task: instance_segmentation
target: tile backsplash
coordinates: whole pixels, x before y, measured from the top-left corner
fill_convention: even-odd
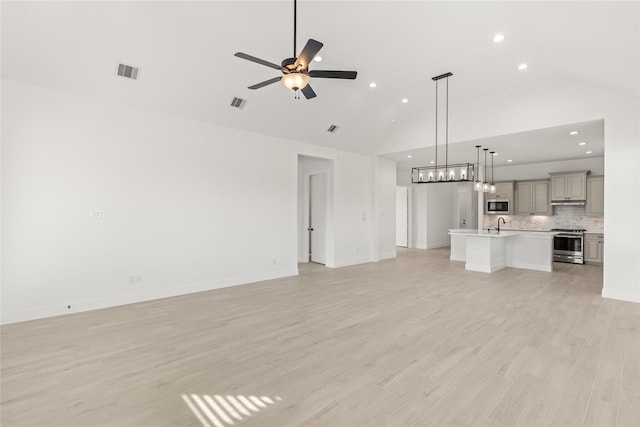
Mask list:
[[[503,215],[507,224],[500,227],[507,229],[517,229],[548,230],[554,228],[558,228],[577,229],[581,228],[585,229],[589,232],[604,232],[604,216],[587,216],[585,207],[581,206],[553,206],[553,216],[531,215],[533,216],[519,215]],[[499,215],[484,215],[483,221],[484,225],[483,228],[496,228]]]

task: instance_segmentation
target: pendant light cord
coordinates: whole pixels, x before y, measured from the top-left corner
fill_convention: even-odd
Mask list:
[[[488,150],[486,147],[484,150],[483,148],[484,154],[484,167],[483,182],[487,183],[486,182],[487,176],[486,177],[487,160],[486,155]]]
[[[445,118],[446,122],[445,127],[445,148],[446,146],[445,153],[445,170],[448,175],[448,125],[449,103],[449,93],[448,76],[446,79],[446,114]]]
[[[474,173],[475,177],[475,182],[480,182],[479,179],[478,175],[480,170],[479,157],[479,150],[481,147],[481,145],[476,145],[477,153],[477,173]]]
[[[491,158],[492,162],[491,169],[491,185],[495,184],[494,183],[494,153],[496,152],[491,152]]]
[[[436,180],[440,179],[439,178],[438,173],[438,83],[436,80],[435,91],[435,156],[436,176]]]

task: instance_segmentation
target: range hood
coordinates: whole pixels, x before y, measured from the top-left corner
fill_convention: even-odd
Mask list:
[[[584,206],[586,205],[586,201],[584,200],[552,200],[550,203],[551,206]]]

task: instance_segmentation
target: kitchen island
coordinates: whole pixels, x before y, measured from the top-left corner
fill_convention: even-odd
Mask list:
[[[508,231],[455,229],[450,229],[449,233],[451,237],[451,252],[450,259],[454,261],[464,261],[467,270],[491,273],[507,267],[519,268],[549,272],[553,271],[553,240],[554,232],[520,231]]]

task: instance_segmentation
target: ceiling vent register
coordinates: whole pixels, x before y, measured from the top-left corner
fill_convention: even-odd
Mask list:
[[[124,64],[119,63],[121,64],[118,64],[117,75],[123,77],[128,78],[133,80],[137,80],[139,75],[139,68]]]
[[[241,109],[244,105],[246,100],[236,97],[235,96],[231,102],[230,106],[236,108]]]

